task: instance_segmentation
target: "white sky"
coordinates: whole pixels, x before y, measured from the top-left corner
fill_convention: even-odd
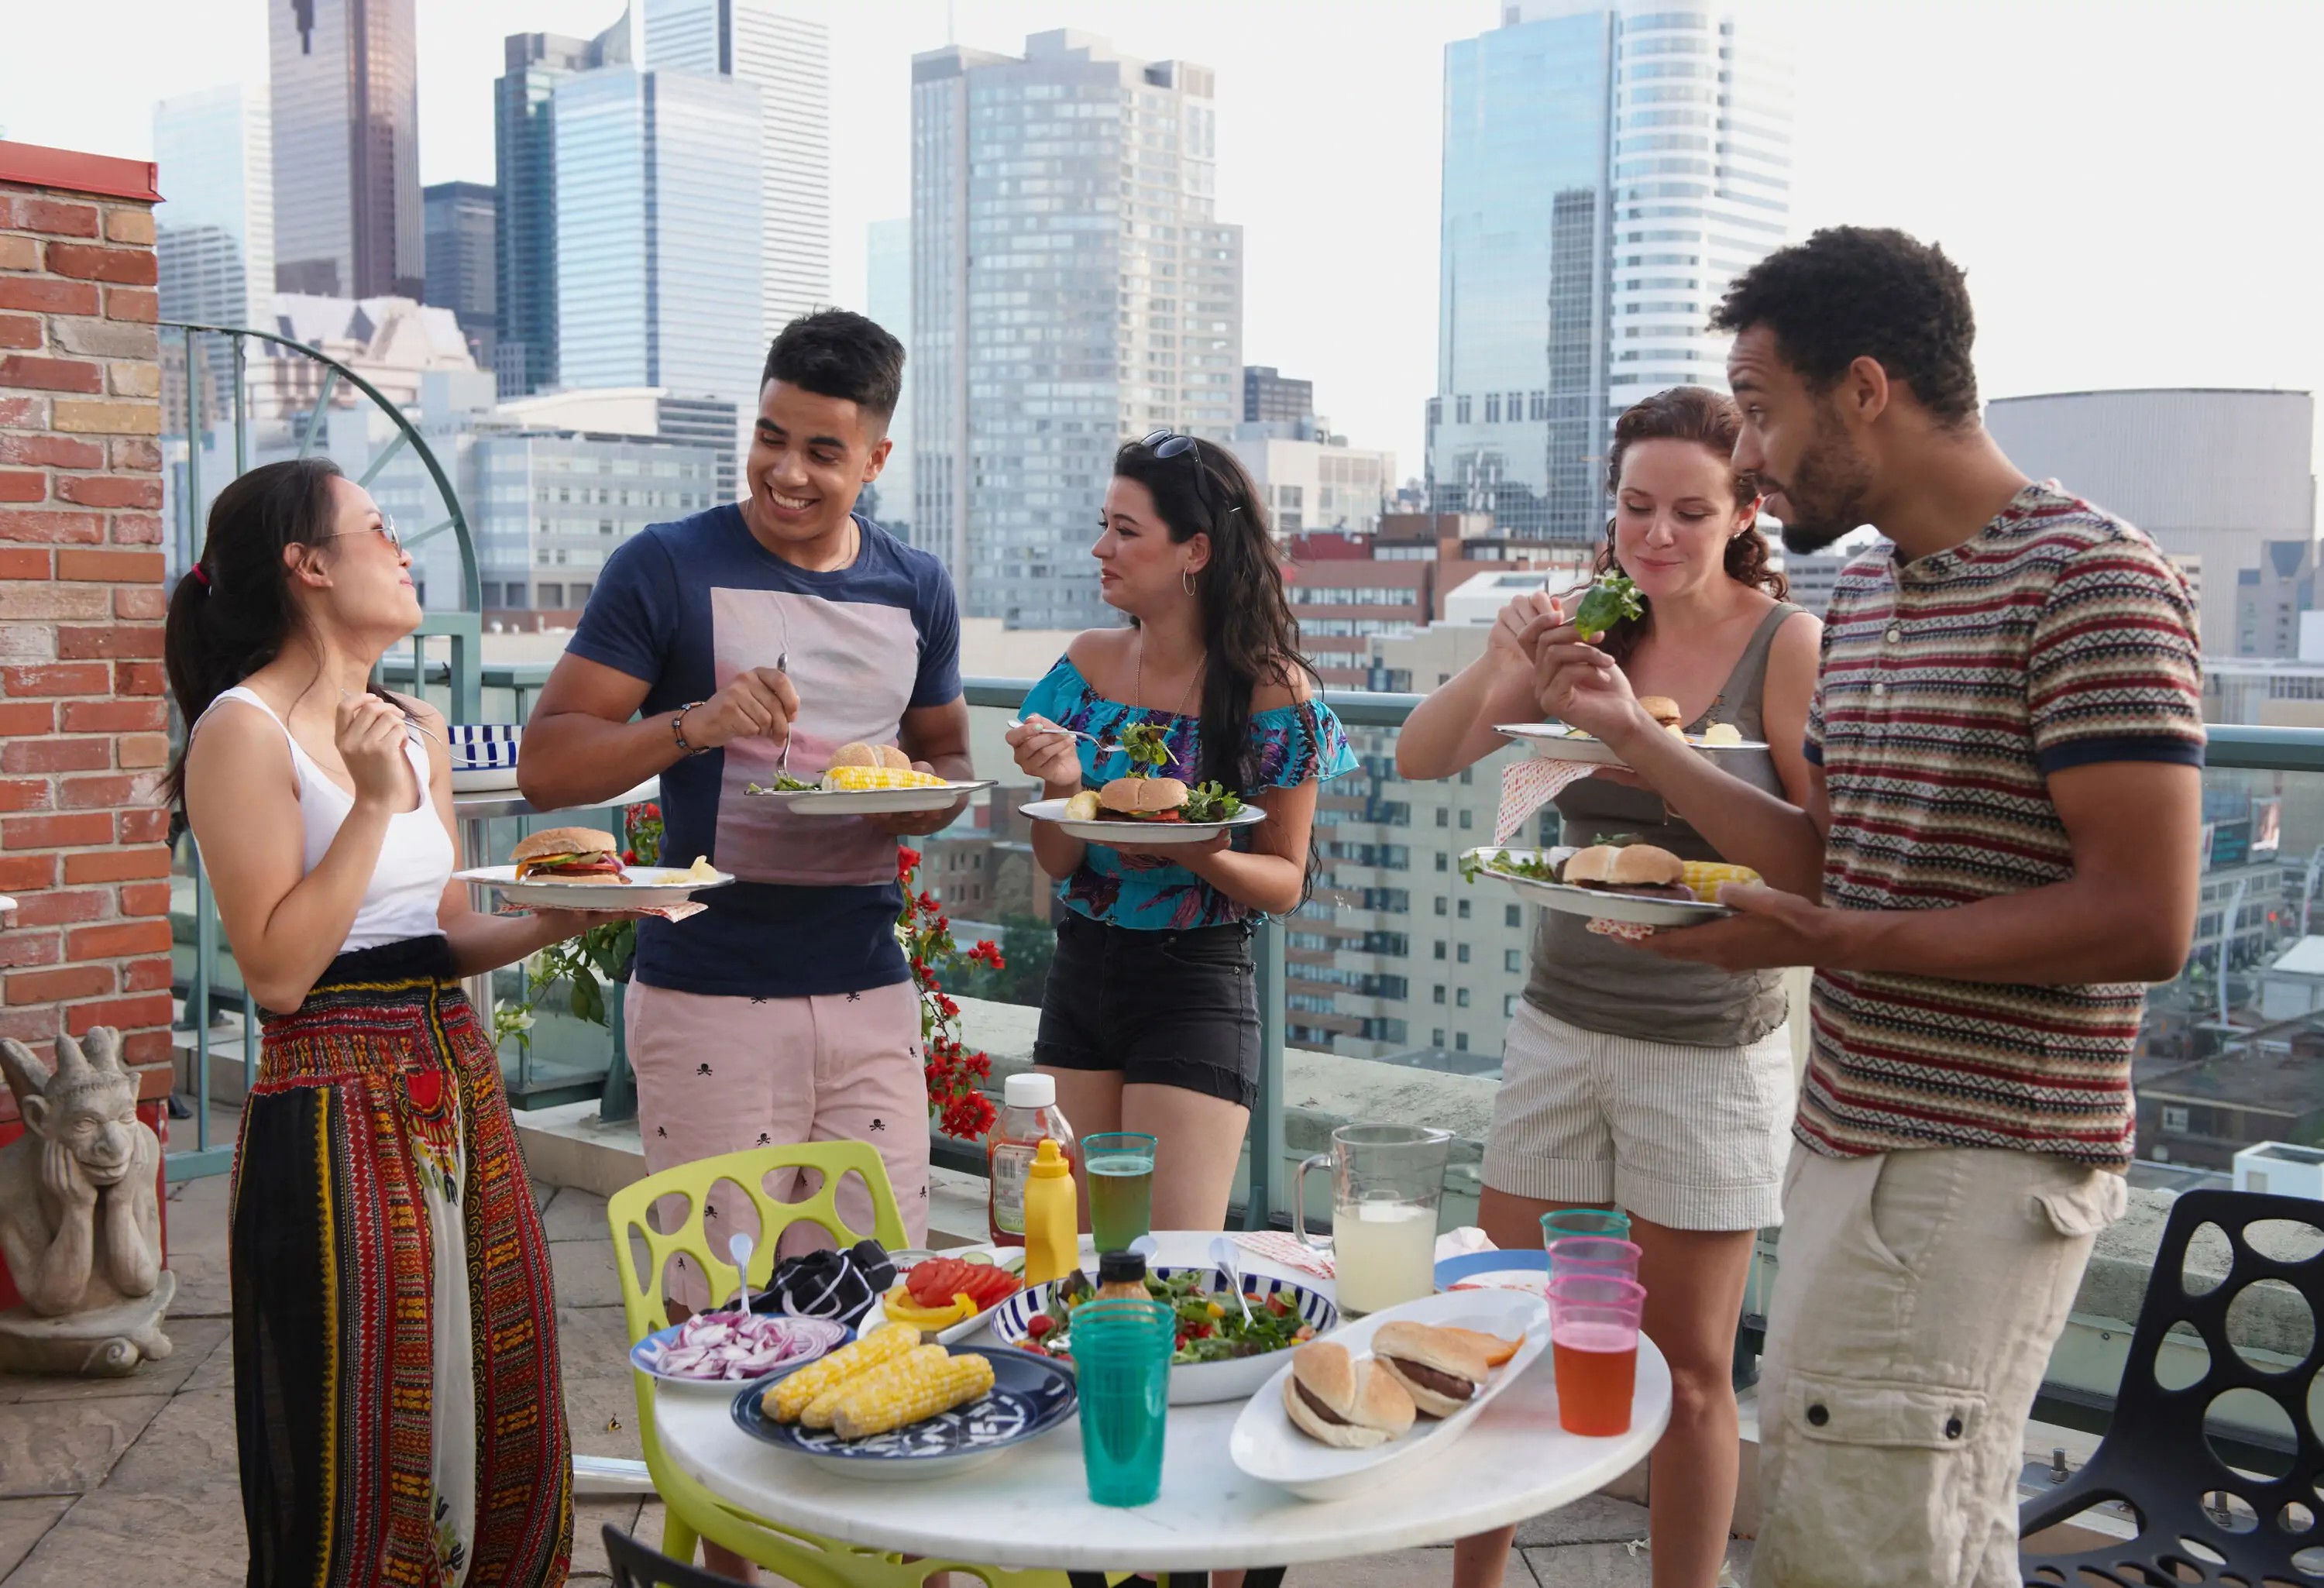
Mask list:
[[[2324,252],[2324,122],[2313,63],[2324,56],[2324,4],[2295,0],[1779,0],[1794,32],[1799,74],[1794,232],[1838,222],[1896,225],[1941,242],[1968,269],[1980,319],[1979,362],[1986,395],[2131,385],[2324,386],[2324,324],[2312,284]],[[1434,382],[1442,44],[1495,25],[1497,0],[959,0],[950,7],[959,42],[1015,52],[1028,32],[1068,25],[1111,36],[1128,53],[1216,67],[1220,106],[1219,217],[1247,227],[1245,359],[1314,380],[1317,404],[1355,444],[1394,448],[1401,475],[1419,472],[1422,407]],[[91,8],[25,0],[13,9],[0,65],[0,136],[137,158],[152,154],[149,102],[167,94],[267,75],[263,0],[97,0]],[[947,42],[946,0],[840,0],[833,5],[834,293],[861,302],[864,224],[908,213],[909,55]],[[618,0],[419,0],[423,180],[493,180],[491,87],[511,32],[595,32],[618,14]],[[115,43],[97,77],[83,72],[97,22]]]

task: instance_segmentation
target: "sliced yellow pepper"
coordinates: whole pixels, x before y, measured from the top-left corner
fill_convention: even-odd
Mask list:
[[[976,1316],[978,1310],[973,1300],[964,1293],[956,1295],[951,1306],[935,1308],[924,1307],[914,1301],[906,1285],[900,1284],[881,1297],[883,1314],[890,1322],[911,1325],[925,1334],[942,1329]]]

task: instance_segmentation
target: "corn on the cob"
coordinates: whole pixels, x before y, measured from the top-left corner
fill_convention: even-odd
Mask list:
[[[890,1325],[779,1380],[766,1391],[761,1402],[779,1422],[796,1422],[810,1401],[836,1384],[916,1348],[919,1343],[919,1332],[908,1325]]]
[[[899,770],[887,767],[834,766],[823,773],[822,783],[824,789],[836,791],[857,791],[945,786],[947,780],[936,775],[914,770]]]
[[[928,1363],[943,1360],[948,1353],[942,1345],[931,1342],[892,1358],[866,1371],[853,1374],[817,1395],[803,1410],[798,1420],[803,1427],[823,1429],[832,1427],[836,1408],[847,1396],[876,1377],[884,1378],[892,1371],[900,1371],[907,1363]]]
[[[1717,903],[1720,886],[1725,882],[1757,883],[1762,881],[1760,875],[1750,868],[1729,863],[1683,862],[1683,884],[1703,903]]]
[[[843,1439],[857,1439],[900,1427],[973,1400],[991,1390],[995,1374],[991,1360],[981,1354],[949,1355],[941,1346],[921,1347],[847,1383],[835,1410],[832,1426]]]

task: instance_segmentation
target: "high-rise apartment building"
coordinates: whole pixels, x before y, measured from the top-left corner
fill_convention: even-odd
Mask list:
[[[631,63],[630,23],[626,16],[592,41],[546,33],[509,34],[504,42],[504,73],[494,85],[497,214],[495,227],[495,299],[498,336],[494,362],[503,397],[528,394],[557,382],[557,224],[554,113],[556,83],[574,72]]]
[[[1214,217],[1215,115],[1213,72],[1202,65],[1130,60],[1092,35],[1063,30],[1029,36],[1022,58],[954,47],[914,57],[913,220],[917,540],[946,557],[968,614],[1001,618],[1010,627],[1074,629],[1110,621],[1089,551],[1114,450],[1121,441],[1163,428],[1223,441],[1240,412],[1242,231]]]
[[[830,301],[829,32],[825,23],[765,0],[646,0],[643,14],[643,63],[649,69],[723,76],[758,86],[763,195],[757,212],[763,239],[761,277],[764,326],[770,337],[790,320]]]
[[[274,291],[272,152],[266,98],[254,90],[230,86],[164,98],[153,109],[153,147],[170,197],[155,209],[161,316],[163,319],[231,326],[254,326],[267,310]]]
[[[875,486],[879,521],[892,531],[910,540],[914,509],[914,443],[911,413],[916,374],[911,311],[911,223],[908,217],[870,223],[867,227],[865,313],[905,344],[907,356],[901,398],[888,431],[893,446],[886,466]]]
[[[275,0],[269,14],[276,286],[280,291],[351,298],[421,295],[424,250],[419,172],[415,0]]]
[[[761,269],[761,89],[744,78],[616,66],[565,77],[554,86],[558,380],[564,387],[662,387],[676,396],[715,398],[734,404],[742,427],[756,414],[759,381],[766,353]]]
[[[1313,382],[1283,377],[1274,366],[1244,366],[1241,420],[1247,423],[1295,423],[1314,417]]]
[[[1492,511],[1504,530],[1552,540],[1589,540],[1603,531],[1603,454],[1612,419],[1641,397],[1678,383],[1725,388],[1725,339],[1707,331],[1707,319],[1732,278],[1787,240],[1793,84],[1788,56],[1755,12],[1729,5],[1676,11],[1655,0],[1512,0],[1499,28],[1445,48],[1438,393],[1427,409],[1428,489],[1437,511]]]
[[[496,227],[498,196],[494,187],[455,180],[423,189],[423,209],[427,304],[452,309],[480,368],[493,369],[497,335],[496,282]]]

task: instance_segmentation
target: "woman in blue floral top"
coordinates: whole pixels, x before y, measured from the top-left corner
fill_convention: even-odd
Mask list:
[[[1206,442],[1159,432],[1119,451],[1095,548],[1104,600],[1130,618],[1129,627],[1084,632],[1024,702],[1024,725],[1008,734],[1019,768],[1060,799],[1130,772],[1123,732],[1143,725],[1160,730],[1171,760],[1159,774],[1222,787],[1265,810],[1263,822],[1192,845],[1090,845],[1037,823],[1034,852],[1065,904],[1034,1052],[1038,1069],[1056,1076],[1059,1103],[1078,1131],[1145,1131],[1159,1140],[1151,1216],[1155,1229],[1222,1228],[1259,1074],[1259,1043],[1250,931],[1254,920],[1295,909],[1305,895],[1317,784],[1356,766],[1341,724],[1316,696],[1314,673],[1302,653],[1259,490],[1232,455]]]

